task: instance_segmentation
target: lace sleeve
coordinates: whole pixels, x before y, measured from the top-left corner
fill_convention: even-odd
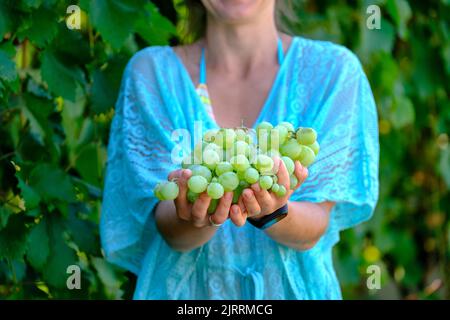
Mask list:
[[[174,165],[170,161],[170,154],[173,144],[170,135],[173,129],[173,125],[170,119],[170,110],[165,110],[167,104],[163,103],[161,83],[152,66],[151,52],[143,50],[135,55],[130,61],[125,69],[115,110],[115,114],[112,124],[108,149],[108,155],[100,229],[102,243],[107,259],[137,274],[139,273],[141,262],[151,242],[161,241],[160,234],[152,231],[153,217],[152,213],[157,201],[152,191],[157,182],[167,178],[167,173],[174,169]]]
[[[342,56],[336,58],[342,65],[332,80],[325,84],[321,101],[316,108],[308,111],[311,116],[308,122],[313,127],[317,128],[319,141],[321,149],[316,161],[309,169],[309,177],[299,190],[293,194],[292,200],[317,202],[330,201],[337,202],[331,214],[329,227],[324,241],[335,243],[338,238],[338,232],[343,229],[348,228],[369,219],[373,213],[378,197],[378,173],[379,151],[377,114],[374,99],[368,81],[358,60],[352,53],[346,50]]]

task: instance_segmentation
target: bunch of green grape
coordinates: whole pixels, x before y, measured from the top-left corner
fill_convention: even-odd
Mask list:
[[[257,126],[256,131],[242,127],[234,129],[226,128],[207,131],[200,142],[196,144],[191,154],[182,160],[182,168],[191,170],[192,174],[188,181],[188,187],[187,200],[192,203],[205,191],[212,200],[208,212],[213,214],[220,198],[227,192],[233,192],[233,204],[237,202],[243,190],[256,182],[263,189],[268,190],[281,197],[287,193],[286,186],[277,183],[277,177],[278,167],[275,166],[274,157],[280,157],[284,163],[290,176],[290,190],[297,185],[298,181],[294,173],[295,166],[294,161],[298,160],[302,165],[307,167],[314,162],[320,148],[317,139],[317,134],[314,129],[301,127],[296,130],[290,122],[283,122],[274,127],[270,122],[262,122]],[[161,200],[172,200],[178,197],[179,189],[176,180],[159,183],[154,190],[156,197]]]

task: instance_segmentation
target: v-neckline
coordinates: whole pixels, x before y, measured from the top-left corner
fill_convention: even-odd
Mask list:
[[[265,114],[271,103],[276,93],[277,88],[287,64],[289,59],[297,44],[298,36],[293,36],[290,44],[285,54],[282,63],[279,67],[277,71],[268,94],[251,128],[256,130],[256,127],[260,122],[264,120]],[[206,108],[198,95],[194,82],[181,58],[175,51],[172,46],[168,46],[169,50],[174,57],[176,61],[180,68],[183,77],[187,79],[189,89],[194,96],[196,101],[201,107],[202,111],[215,128],[220,128],[220,126],[215,119],[210,116],[206,109]]]

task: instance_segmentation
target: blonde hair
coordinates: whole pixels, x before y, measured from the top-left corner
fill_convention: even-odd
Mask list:
[[[186,13],[184,21],[184,25],[181,26],[181,40],[185,43],[192,43],[205,35],[207,21],[206,20],[207,14],[206,9],[200,0],[184,0],[183,3],[186,9]],[[295,18],[293,14],[292,0],[275,0],[276,3],[275,16],[276,25],[279,30],[285,33],[291,34],[286,20],[292,22]]]

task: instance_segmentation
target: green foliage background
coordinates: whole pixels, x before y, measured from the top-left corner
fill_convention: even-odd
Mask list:
[[[184,8],[175,0],[178,21],[170,1],[120,0],[74,1],[83,9],[82,30],[70,30],[66,27],[67,9],[71,1],[45,0],[0,0],[0,298],[10,299],[83,298],[115,299],[132,297],[134,277],[104,261],[99,243],[98,228],[108,132],[124,66],[133,53],[146,46],[178,43],[183,30]],[[429,299],[450,298],[450,222],[450,151],[449,142],[450,114],[449,85],[450,79],[449,0],[415,1],[399,0],[316,1],[293,1],[288,25],[292,32],[310,38],[331,40],[355,50],[363,63],[373,89],[379,110],[381,153],[381,181],[380,200],[373,219],[357,228],[343,232],[341,241],[335,249],[335,262],[345,298],[394,298]],[[82,272],[82,290],[66,289],[66,267],[72,264],[80,265]],[[366,267],[375,263],[382,269],[382,290],[368,290]],[[367,7],[372,4],[380,5],[382,18],[380,31],[366,28]]]

